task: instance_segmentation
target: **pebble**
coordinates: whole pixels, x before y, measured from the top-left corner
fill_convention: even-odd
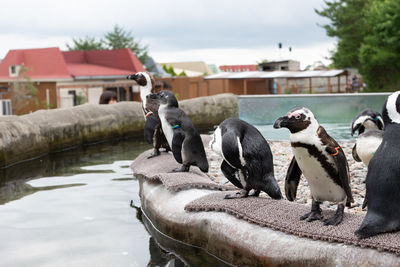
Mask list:
[[[356,162],[352,157],[352,148],[355,143],[347,141],[343,141],[339,143],[345,153],[348,161],[350,174],[351,187],[354,200],[354,202],[350,208],[346,207],[347,212],[352,213],[365,214],[366,210],[362,210],[362,204],[364,200],[365,192],[365,180],[367,172],[367,167],[361,162]],[[284,191],[284,182],[286,175],[287,169],[292,159],[293,155],[289,141],[269,141],[274,160],[274,165],[275,177],[283,193]],[[222,158],[208,147],[206,147],[207,156],[210,162],[210,166],[209,175],[211,179],[220,184],[230,184],[221,171],[220,166]],[[299,184],[295,202],[303,204],[311,205],[311,197],[309,188],[306,180],[303,175]],[[324,202],[322,206],[324,208],[336,210],[337,205],[329,202]],[[263,192],[261,195],[267,196]]]

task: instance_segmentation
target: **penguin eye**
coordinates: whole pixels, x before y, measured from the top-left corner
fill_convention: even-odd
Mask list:
[[[294,117],[296,117],[294,118],[298,120],[302,117],[301,116],[300,114],[296,114]]]

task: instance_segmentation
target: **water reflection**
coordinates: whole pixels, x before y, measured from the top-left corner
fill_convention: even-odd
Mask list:
[[[12,201],[19,199],[42,190],[48,190],[73,186],[80,186],[85,184],[80,183],[74,184],[65,184],[60,187],[55,188],[51,187],[33,187],[26,183],[30,180],[41,177],[57,176],[59,175],[66,176],[81,173],[88,171],[92,172],[97,170],[89,169],[85,169],[85,165],[98,164],[102,164],[123,159],[134,159],[143,151],[150,148],[148,144],[140,141],[124,140],[116,140],[94,145],[80,147],[55,153],[52,153],[42,157],[27,161],[5,168],[0,169],[0,205]],[[113,173],[113,168],[106,169],[98,167],[97,171],[102,172],[106,172]],[[129,172],[129,166],[125,166],[127,169]]]

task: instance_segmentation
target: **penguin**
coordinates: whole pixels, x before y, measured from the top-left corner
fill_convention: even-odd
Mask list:
[[[254,189],[252,196],[258,196],[262,190],[274,199],[281,199],[282,195],[280,189],[274,176],[273,157],[268,143],[258,130],[253,126],[242,120],[235,118],[228,118],[219,125],[214,132],[209,145],[211,149],[222,156],[223,160],[221,165],[221,169],[225,177],[233,184],[242,190],[234,195],[226,195],[224,199],[241,198],[249,196],[249,192]]]
[[[362,162],[367,166],[375,152],[381,143],[382,142],[384,123],[382,117],[380,113],[369,109],[364,109],[354,118],[351,126],[352,130],[352,137],[357,130],[358,132],[358,136],[355,144],[352,150],[352,154],[355,161]]]
[[[289,201],[294,201],[301,174],[305,176],[309,184],[312,197],[312,207],[310,212],[300,217],[300,219],[309,222],[322,219],[325,225],[337,225],[342,221],[345,205],[348,206],[354,201],[350,187],[348,164],[346,157],[342,149],[334,139],[328,135],[324,128],[320,126],[313,113],[307,107],[291,109],[286,115],[277,119],[274,124],[275,129],[283,127],[290,129],[290,140],[292,149],[294,156],[289,166],[285,181],[285,194]],[[320,206],[323,201],[327,201],[338,203],[338,207],[334,216],[324,220]]]
[[[203,172],[207,173],[209,168],[209,167],[204,148],[203,143],[200,136],[189,117],[185,113],[185,112],[178,107],[178,101],[172,92],[167,90],[163,90],[157,93],[150,94],[149,98],[157,99],[160,104],[158,113],[163,131],[176,161],[183,165],[179,168],[173,169],[172,172],[188,172],[192,165],[197,166]]]
[[[148,143],[153,145],[154,149],[152,154],[147,158],[151,158],[160,155],[160,148],[164,148],[167,152],[171,150],[168,144],[165,140],[165,137],[162,131],[161,124],[160,120],[158,116],[153,110],[158,109],[158,104],[153,102],[150,103],[149,108],[147,105],[147,95],[151,94],[155,86],[155,81],[153,77],[150,73],[146,72],[138,72],[138,73],[127,76],[127,79],[135,80],[139,86],[140,90],[140,96],[142,103],[142,108],[145,119],[144,133],[145,139]],[[157,105],[152,109],[150,107],[155,105]]]
[[[368,209],[361,225],[355,234],[359,239],[370,237],[381,233],[399,231],[400,229],[400,90],[390,95],[389,95],[382,109],[382,115],[385,127],[382,142],[369,163],[366,181],[366,196],[368,200],[367,205]]]

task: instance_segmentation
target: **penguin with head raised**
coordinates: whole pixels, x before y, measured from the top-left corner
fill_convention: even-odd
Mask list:
[[[311,221],[323,219],[320,203],[327,201],[337,203],[338,207],[336,213],[333,217],[323,220],[325,225],[337,225],[342,221],[344,212],[345,205],[348,207],[353,200],[350,185],[347,159],[343,151],[336,141],[331,137],[327,133],[323,127],[319,125],[312,112],[308,109],[303,107],[290,110],[286,115],[277,119],[273,128],[279,128],[284,127],[290,129],[290,140],[292,149],[294,156],[288,169],[285,184],[285,194],[289,201],[294,201],[301,174],[303,174],[307,180],[310,187],[312,198],[312,207],[311,212],[300,217],[301,220]]]
[[[226,195],[225,198],[235,198],[248,197],[250,190],[254,189],[254,196],[258,196],[261,191],[265,192],[272,198],[281,200],[282,196],[280,189],[274,176],[273,157],[268,143],[258,130],[253,126],[244,121],[234,118],[230,118],[223,121],[216,129],[213,134],[213,138],[210,142],[211,149],[222,156],[223,160],[221,167],[222,172],[229,181],[236,186],[242,189],[237,195]]]
[[[163,131],[170,147],[171,147],[174,157],[177,162],[182,164],[181,168],[172,169],[172,172],[187,172],[192,165],[199,167],[200,171],[207,172],[209,167],[204,148],[203,143],[200,136],[189,117],[185,113],[185,112],[178,107],[178,101],[172,92],[167,90],[163,90],[157,93],[150,94],[149,98],[157,99],[160,104],[158,113]]]
[[[362,111],[354,118],[351,126],[352,130],[351,134],[354,135],[355,132],[358,131],[358,136],[355,144],[352,150],[352,154],[354,159],[359,162],[362,161],[367,167],[376,150],[382,142],[384,123],[382,117],[380,113],[370,109],[366,109]]]
[[[127,79],[135,80],[139,86],[140,90],[140,96],[142,103],[142,108],[145,119],[144,134],[145,138],[148,143],[153,145],[154,149],[152,155],[148,157],[151,158],[159,155],[160,153],[159,148],[165,148],[167,152],[171,150],[168,144],[162,131],[161,124],[159,117],[153,110],[158,108],[157,103],[152,102],[148,103],[146,96],[152,93],[155,86],[155,81],[153,77],[150,73],[146,72],[138,72],[138,73],[127,76]]]
[[[368,166],[368,171],[366,179],[366,196],[368,200],[367,206],[368,208],[367,213],[360,227],[355,233],[358,238],[365,238],[385,232],[400,231],[400,90],[388,96],[383,108],[382,115],[385,127],[382,142],[372,158]]]

